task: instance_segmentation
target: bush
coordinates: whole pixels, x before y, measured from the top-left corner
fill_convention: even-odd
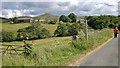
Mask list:
[[[66,24],[64,24],[60,23],[57,27],[57,28],[54,33],[54,35],[61,36],[67,36],[68,32],[68,30]]]
[[[18,35],[17,36],[18,40],[27,39],[28,36],[28,39],[32,40],[33,39],[41,39],[51,37],[51,36],[50,32],[46,29],[42,27],[40,23],[31,23],[31,26],[27,27],[23,29],[19,29],[18,31]],[[22,36],[22,37],[21,38],[21,36]]]
[[[118,26],[118,22],[119,24],[118,20],[119,21],[117,17],[115,16],[106,15],[102,15],[100,16],[93,16],[95,17],[91,16],[87,17],[88,23],[88,25],[94,29],[98,29],[109,28],[107,27],[113,28],[114,26]]]
[[[81,26],[77,23],[72,23],[74,24],[68,25],[68,34],[69,36],[78,35],[79,31]]]
[[[118,28],[120,31],[120,25],[119,23]]]
[[[49,31],[47,29],[43,28],[38,34],[38,38],[44,39],[42,38],[47,38],[51,37],[51,35]]]
[[[50,22],[49,20],[49,24],[56,24],[56,21],[51,20]]]
[[[79,23],[60,23],[54,33],[54,35],[59,36],[61,37],[66,36],[78,35],[80,30],[83,28],[83,25]]]
[[[15,40],[15,38],[14,33],[5,31],[2,31],[2,41],[5,42],[10,42],[14,40]]]
[[[114,28],[116,25],[112,23],[109,25],[109,28]]]

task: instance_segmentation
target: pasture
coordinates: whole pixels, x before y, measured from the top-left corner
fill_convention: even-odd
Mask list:
[[[4,56],[3,59],[3,66],[50,66],[67,65],[76,59],[76,57],[79,57],[86,54],[88,52],[94,49],[106,41],[110,38],[112,37],[112,30],[110,29],[104,29],[102,30],[89,30],[89,40],[88,38],[89,42],[88,41],[89,46],[87,48],[84,46],[86,46],[85,44],[86,42],[84,33],[81,33],[79,36],[81,37],[81,41],[79,38],[79,41],[75,42],[73,43],[75,44],[72,44],[72,40],[71,36],[63,37],[55,37],[43,39],[31,40],[25,40],[29,43],[31,43],[33,44],[32,49],[33,52],[32,52],[31,56],[30,56],[27,58],[21,55],[20,56],[14,55],[2,55]],[[30,26],[30,24],[29,23],[15,24],[14,24],[5,23],[1,24],[0,25],[2,25],[2,30],[8,31],[12,32],[17,33],[17,30],[23,28]],[[47,29],[53,34],[56,28],[57,28],[57,24],[41,24],[43,27]],[[23,41],[15,41],[11,42],[3,42],[0,44],[9,44],[24,45]],[[78,46],[78,48],[76,47],[71,46],[74,45]],[[85,47],[86,49],[84,49]],[[81,49],[78,49],[79,48]]]
[[[20,29],[30,26],[30,23],[24,23],[16,24],[4,23],[0,23],[0,26],[2,27],[0,27],[2,30],[0,30],[0,32],[3,30],[5,31],[12,32],[16,35],[17,35],[17,30]],[[52,35],[53,35],[56,28],[57,28],[57,24],[52,25],[54,24],[43,24],[41,23],[42,26],[48,30],[49,30]]]

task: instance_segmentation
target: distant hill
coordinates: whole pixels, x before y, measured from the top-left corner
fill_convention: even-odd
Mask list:
[[[20,17],[16,17],[19,18],[34,18],[30,16],[18,16]]]
[[[58,21],[58,20],[60,16],[56,16],[52,14],[48,13],[47,13],[33,17],[29,16],[20,16],[16,18],[32,18],[38,20],[38,19],[41,20],[47,20],[45,21],[51,20]],[[85,16],[77,16],[77,20],[84,19]],[[4,20],[5,21],[9,19],[9,18],[0,17],[0,20]]]
[[[44,13],[46,14],[40,15],[35,17],[35,19],[48,20],[56,20],[57,21],[59,17],[60,16],[56,16],[48,13]]]
[[[8,20],[8,18],[0,17],[0,20]]]
[[[6,22],[10,20],[8,18],[0,17],[0,23],[2,23],[6,21]]]

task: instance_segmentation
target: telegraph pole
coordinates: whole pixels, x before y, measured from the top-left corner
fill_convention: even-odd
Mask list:
[[[87,19],[85,20],[85,24],[86,36],[86,46],[88,46],[88,30],[87,23]]]

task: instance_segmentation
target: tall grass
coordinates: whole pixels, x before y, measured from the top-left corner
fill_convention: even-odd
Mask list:
[[[94,49],[102,44],[110,38],[112,37],[112,30],[110,29],[104,29],[100,31],[97,31],[99,30],[92,32],[94,33],[89,33],[88,45],[87,47],[85,43],[86,41],[85,37],[81,35],[81,39],[77,40],[79,41],[75,41],[71,42],[73,41],[67,43],[63,43],[61,42],[57,44],[50,45],[38,47],[33,49],[33,50],[32,54],[28,57],[14,55],[12,56],[4,55],[3,58],[3,66],[53,66],[62,65],[66,65],[71,62],[72,59],[75,59],[75,56],[79,55],[77,54],[81,55],[85,54],[90,51]]]

